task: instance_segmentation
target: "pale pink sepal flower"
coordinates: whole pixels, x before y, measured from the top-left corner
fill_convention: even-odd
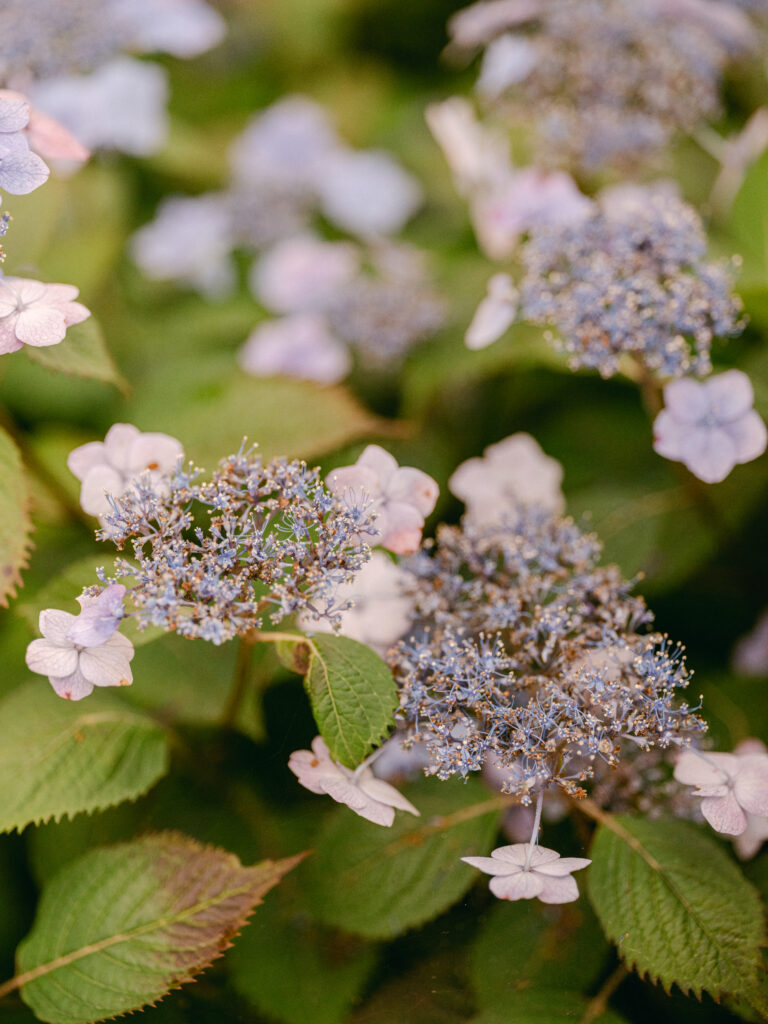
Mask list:
[[[422,203],[423,195],[420,185],[391,155],[383,151],[371,150],[357,151],[342,146],[327,154],[322,162],[315,182],[323,214],[339,228],[363,238],[392,235],[400,231]]]
[[[452,493],[465,503],[468,517],[477,524],[484,525],[499,521],[518,504],[541,506],[558,515],[564,511],[565,503],[561,488],[563,473],[561,463],[545,454],[534,438],[525,433],[517,433],[485,449],[483,456],[469,459],[459,465],[450,478],[448,486]]]
[[[675,766],[674,777],[680,783],[697,787],[693,795],[702,798],[701,810],[704,817],[717,832],[737,836],[745,832],[748,822],[747,815],[768,816],[768,755],[763,753],[740,754],[710,753],[703,754],[687,749],[681,753]]]
[[[454,45],[462,49],[473,49],[488,43],[502,32],[536,18],[540,11],[540,0],[480,0],[467,7],[462,9],[452,16],[448,24],[448,29]]]
[[[97,646],[107,641],[117,630],[124,615],[123,600],[126,593],[126,586],[119,584],[110,584],[97,596],[81,595],[77,600],[82,609],[66,637],[79,645],[85,647]]]
[[[401,794],[392,786],[374,776],[370,767],[362,766],[355,770],[350,769],[331,759],[329,750],[324,740],[319,736],[312,741],[312,751],[303,750],[295,751],[290,755],[288,766],[304,787],[317,794],[326,794],[336,801],[345,804],[357,814],[376,824],[388,827],[393,824],[396,808],[418,816],[420,812]]]
[[[334,596],[334,606],[339,606],[349,601],[350,607],[341,612],[340,634],[364,644],[383,655],[407,632],[413,619],[414,602],[405,589],[410,576],[381,551],[375,551],[351,581],[337,587]],[[309,613],[303,612],[299,617],[299,627],[306,632],[332,632],[333,628],[327,618],[314,619]],[[380,764],[377,759],[377,773]]]
[[[768,816],[760,816],[746,812],[747,827],[740,835],[733,837],[733,844],[738,857],[742,860],[749,860],[757,853],[768,836]],[[758,738],[749,738],[740,742],[734,749],[734,754],[739,756],[750,754],[764,755],[768,754],[768,749]]]
[[[465,344],[469,349],[478,350],[488,346],[500,338],[515,321],[518,308],[519,294],[508,274],[500,273],[495,275],[489,280],[486,295],[480,303],[465,334]]]
[[[343,501],[357,505],[361,499],[368,501],[377,518],[373,526],[373,532],[364,539],[372,545],[379,544],[396,554],[411,554],[418,549],[425,518],[433,511],[439,492],[438,484],[423,471],[410,467],[400,467],[392,455],[378,445],[369,445],[360,456],[355,465],[334,470],[329,475],[326,482],[330,490]]]
[[[250,280],[251,289],[255,297],[271,312],[282,314],[319,311],[328,307],[338,293],[353,280],[360,268],[360,255],[356,246],[348,242],[328,242],[309,235],[302,235],[280,241],[254,264]]]
[[[739,640],[734,649],[731,661],[733,670],[736,674],[749,677],[768,677],[768,611],[764,611],[750,632]]]
[[[0,275],[0,355],[20,350],[25,344],[35,347],[45,347],[57,344],[64,340],[67,328],[86,320],[91,314],[85,306],[75,300],[79,293],[75,286],[63,284],[48,284],[32,280]]]
[[[283,318],[260,323],[249,336],[238,355],[238,361],[242,369],[255,376],[267,376],[282,375],[329,384],[339,383],[352,369],[352,358],[346,346],[332,334],[324,317],[314,313],[297,313]]]
[[[27,648],[26,662],[31,671],[47,676],[57,694],[65,699],[79,700],[87,696],[97,687],[129,685],[132,681],[130,662],[134,654],[133,644],[117,631],[99,644],[86,646],[75,642],[69,635],[80,617],[55,609],[47,609],[40,612],[39,625],[43,638],[32,641]]]
[[[686,378],[673,381],[664,388],[665,407],[654,422],[654,448],[658,454],[671,460],[683,462],[690,471],[708,484],[722,481],[737,464],[749,462],[765,452],[768,436],[764,422],[752,408],[754,397],[751,382],[745,373],[734,369],[699,382]]]
[[[22,127],[30,149],[46,160],[61,161],[71,164],[82,164],[90,157],[90,151],[80,143],[78,139],[58,121],[32,106],[23,94],[15,91],[2,89],[0,93],[0,101],[7,101],[13,110],[26,110],[26,120]],[[0,105],[0,131],[6,130],[3,126],[2,110],[5,104]]]
[[[539,55],[535,46],[526,39],[511,33],[505,33],[492,41],[485,50],[476,87],[479,93],[490,99],[495,99],[502,95],[509,87],[525,80],[534,69],[539,61]]]
[[[142,433],[134,425],[117,423],[111,427],[103,442],[90,442],[74,449],[67,458],[68,469],[81,481],[81,506],[86,513],[102,517],[111,511],[107,493],[117,497],[125,493],[134,477],[147,473],[149,480],[159,494],[168,487],[164,477],[171,473],[184,453],[182,445],[178,440],[163,433]]]
[[[120,56],[87,75],[64,75],[41,82],[30,91],[33,104],[62,123],[89,149],[113,149],[136,156],[149,156],[165,145],[169,123],[167,108],[169,89],[167,71],[157,64]]]
[[[523,235],[535,227],[546,226],[562,226],[579,223],[589,216],[594,207],[593,202],[581,193],[573,179],[566,172],[547,172],[534,167],[526,167],[518,170],[511,170],[505,179],[497,181],[491,187],[477,190],[471,201],[472,220],[479,245],[491,259],[506,260],[513,255]]]
[[[577,884],[570,873],[587,867],[592,861],[585,858],[563,858],[555,851],[539,847],[532,847],[527,842],[498,848],[488,857],[462,857],[463,861],[493,876],[488,887],[499,899],[513,900],[537,898],[544,903],[557,904],[575,901],[579,895]]]

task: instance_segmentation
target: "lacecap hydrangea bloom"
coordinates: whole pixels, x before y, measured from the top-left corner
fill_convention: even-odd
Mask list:
[[[49,175],[49,169],[40,157],[31,151],[25,133],[30,117],[30,107],[24,96],[0,90],[0,189],[15,195],[27,194],[44,184]]]
[[[557,852],[527,843],[496,848],[489,857],[461,857],[463,861],[493,876],[488,886],[499,899],[512,900],[537,898],[543,903],[558,904],[575,901],[579,894],[576,882],[571,876],[572,872],[587,867],[592,861],[585,858],[561,858]]]
[[[719,81],[730,60],[753,51],[756,31],[746,14],[724,4],[700,0],[651,0],[640,5],[633,0],[485,0],[459,12],[449,24],[454,48],[470,51],[484,49],[476,91],[481,101],[515,120],[534,125],[539,161],[596,169],[607,163],[630,165],[654,155],[676,131],[688,131],[719,110]]]
[[[706,240],[698,213],[667,189],[628,186],[605,191],[591,216],[573,225],[537,228],[520,252],[525,272],[521,286],[521,319],[558,329],[556,345],[569,354],[570,367],[596,369],[606,378],[618,372],[621,358],[630,356],[648,372],[663,378],[711,372],[710,347],[715,338],[727,339],[742,332],[741,305],[732,292],[729,267],[706,260]]]
[[[155,625],[189,638],[201,638],[217,644],[259,628],[267,619],[275,623],[287,616],[304,612],[325,616],[335,624],[339,618],[338,588],[356,575],[369,556],[366,541],[376,534],[369,498],[346,504],[325,487],[318,472],[302,462],[276,459],[265,463],[254,450],[243,450],[221,461],[209,480],[201,480],[199,471],[177,471],[156,485],[149,474],[140,474],[121,496],[109,496],[110,512],[105,517],[101,538],[131,550],[133,559],[117,558],[115,565],[115,579],[134,577],[129,593],[139,628]]]
[[[685,745],[703,729],[702,722],[679,696],[689,681],[682,658],[664,637],[647,631],[653,617],[614,566],[599,567],[600,545],[594,536],[582,533],[573,522],[540,507],[517,505],[500,521],[484,527],[465,520],[462,527],[440,527],[436,541],[404,565],[413,576],[414,622],[409,634],[387,656],[400,686],[401,708],[411,741],[425,742],[430,761],[427,772],[443,779],[481,771],[488,760],[509,774],[504,789],[529,804],[532,796],[555,784],[571,796],[584,795],[584,782],[644,750]]]

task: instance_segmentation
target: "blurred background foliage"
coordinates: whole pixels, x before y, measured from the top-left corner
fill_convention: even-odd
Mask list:
[[[16,423],[31,476],[35,545],[23,590],[2,623],[0,694],[27,678],[23,655],[40,607],[65,602],[62,572],[71,600],[105,556],[77,512],[77,483],[63,464],[68,451],[122,421],[179,436],[191,457],[209,467],[247,436],[269,454],[299,455],[328,468],[349,463],[370,439],[386,444],[403,464],[418,466],[437,478],[443,492],[432,524],[461,514],[445,483],[457,464],[517,430],[529,431],[564,466],[569,512],[603,538],[606,557],[638,577],[662,630],[685,645],[718,749],[753,734],[768,742],[766,681],[737,679],[729,672],[730,650],[768,604],[768,548],[764,526],[768,460],[738,467],[725,483],[696,491],[651,449],[651,427],[634,384],[571,373],[533,328],[520,327],[482,353],[465,350],[462,336],[490,273],[423,115],[426,103],[466,89],[469,73],[442,61],[446,21],[459,0],[226,0],[218,5],[231,27],[224,44],[195,61],[164,60],[172,79],[172,132],[164,151],[144,161],[101,154],[70,180],[54,179],[32,195],[15,199],[5,270],[76,283],[107,339],[102,380],[66,378],[21,353],[1,361],[0,400]],[[242,277],[236,296],[214,304],[189,291],[144,279],[126,256],[125,241],[168,193],[197,194],[224,182],[227,144],[256,110],[293,91],[324,102],[350,144],[391,149],[425,185],[427,201],[404,235],[427,250],[438,287],[449,300],[449,323],[440,335],[413,351],[397,374],[354,374],[347,389],[245,379],[233,357],[260,315]],[[531,982],[521,946],[544,951],[537,965],[567,978],[578,964],[579,991],[594,992],[616,966],[584,900],[571,908],[497,907],[482,885],[439,919],[390,943],[349,937],[309,917],[299,891],[313,873],[308,861],[273,894],[231,953],[196,984],[146,1012],[152,1021],[194,1024],[224,1020],[327,1024],[449,1024],[467,1020],[584,1021],[582,1004],[538,1010],[517,1002]],[[246,860],[288,854],[312,844],[316,806],[284,768],[289,750],[308,742],[315,731],[298,681],[277,667],[270,653],[255,668],[256,680],[279,677],[263,694],[255,688],[232,733],[215,732],[229,691],[234,653],[167,637],[137,652],[130,700],[174,725],[179,734],[174,773],[141,801],[0,838],[0,965],[10,976],[14,946],[30,925],[37,888],[56,868],[96,843],[124,838],[161,824],[222,845]],[[741,289],[751,322],[743,337],[715,351],[716,366],[737,365],[752,376],[761,415],[768,415],[768,156],[753,166],[730,215],[710,224],[714,252],[743,255]],[[729,1012],[630,981],[620,988],[614,1006],[630,1021],[727,1021]],[[711,157],[689,141],[670,154],[668,171],[680,181],[687,199],[704,204],[717,170]],[[761,83],[733,81],[722,128],[739,126]],[[34,1018],[18,1003],[0,1004],[0,1024],[21,1024]],[[754,866],[754,881],[768,890],[765,852]]]

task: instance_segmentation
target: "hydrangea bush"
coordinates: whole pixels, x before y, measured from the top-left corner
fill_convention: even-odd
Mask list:
[[[468,7],[375,2],[234,4],[184,0],[8,2],[0,12],[0,191],[12,207],[0,220],[5,248],[0,279],[0,654],[0,1023],[90,1024],[140,1010],[159,1022],[210,1020],[332,1024],[384,1022],[715,1022],[768,1020],[764,957],[768,879],[768,641],[765,546],[768,283],[768,5],[757,0],[483,0]]]

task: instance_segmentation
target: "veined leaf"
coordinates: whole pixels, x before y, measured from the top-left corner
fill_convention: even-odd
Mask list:
[[[305,684],[319,731],[329,748],[332,758],[350,767],[355,767],[385,738],[394,723],[394,715],[397,705],[397,692],[391,672],[385,662],[368,647],[356,641],[339,636],[319,634],[305,642],[309,655],[305,678]],[[302,671],[302,655],[295,656],[306,648],[303,643],[293,647],[293,661],[288,663],[296,671]]]
[[[31,360],[51,370],[112,384],[124,393],[130,390],[114,364],[106,346],[100,326],[93,316],[80,323],[67,328],[66,337],[59,344],[43,347],[26,346],[25,350]]]
[[[749,994],[755,989],[761,957],[759,948],[764,940],[763,914],[758,894],[717,842],[688,822],[655,821],[620,815],[600,825],[591,849],[592,864],[588,873],[589,895],[608,938],[617,944],[619,953],[629,966],[670,988],[674,984],[699,996],[705,990],[713,996]]]
[[[376,950],[372,945],[317,926],[309,917],[306,897],[299,882],[301,871],[284,882],[235,945],[228,964],[234,988],[250,1003],[267,1016],[291,1024],[342,1024],[372,971],[376,958]]]
[[[204,466],[211,467],[227,454],[238,449],[244,436],[258,445],[264,458],[279,456],[312,458],[354,440],[372,435],[381,429],[382,422],[362,407],[352,395],[340,387],[323,387],[311,382],[284,377],[255,378],[223,371],[220,361],[207,364],[202,358],[191,379],[182,377],[173,403],[169,403],[163,375],[156,381],[148,381],[133,406],[133,419],[141,429],[166,432],[183,440],[187,455]]]
[[[12,987],[21,989],[22,998],[41,1020],[53,1024],[88,1024],[151,1004],[199,973],[224,952],[267,891],[300,860],[302,856],[244,867],[234,855],[175,833],[162,833],[123,844],[94,850],[64,868],[44,891],[33,930],[17,951],[17,974]]]
[[[408,788],[405,794],[421,812],[420,819],[404,813],[398,814],[392,827],[385,829],[353,815],[348,809],[340,807],[318,839],[316,854],[308,866],[314,909],[323,922],[369,938],[391,938],[438,915],[460,899],[477,879],[477,874],[459,859],[466,855],[485,855],[490,851],[497,833],[499,818],[499,804],[481,783],[471,778],[467,783],[426,781]]]
[[[473,943],[469,964],[470,975],[479,1007],[492,1009],[505,1006],[521,992],[556,987],[562,990],[583,991],[591,989],[606,963],[610,948],[603,937],[599,924],[586,899],[582,898],[578,902],[548,907],[535,900],[510,903],[498,901]]]
[[[114,694],[96,692],[84,702],[71,703],[57,697],[42,678],[17,688],[0,702],[3,741],[0,747],[0,831],[20,830],[28,824],[101,809],[142,795],[166,772],[168,767],[168,744],[162,728],[153,721],[129,710]]]
[[[29,491],[20,454],[16,446],[8,434],[0,428],[0,606],[6,607],[21,582],[20,571],[26,567],[29,550],[31,546],[30,537],[32,526],[29,516]]]

